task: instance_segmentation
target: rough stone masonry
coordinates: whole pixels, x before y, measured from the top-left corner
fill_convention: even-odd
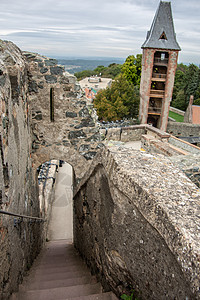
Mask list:
[[[94,159],[90,170],[80,183],[74,197],[75,221],[75,245],[93,271],[101,280],[105,289],[111,288],[119,297],[124,291],[127,295],[134,288],[143,299],[171,299],[200,299],[200,293],[200,264],[199,260],[200,238],[199,217],[200,191],[188,178],[165,157],[159,154],[155,156],[149,153],[126,148],[121,145],[120,147],[114,146],[106,146],[101,154]]]

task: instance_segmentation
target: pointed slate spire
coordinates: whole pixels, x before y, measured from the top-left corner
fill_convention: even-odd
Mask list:
[[[176,35],[174,29],[171,6],[171,2],[160,1],[160,3],[152,24],[150,31],[147,32],[147,36],[146,40],[142,46],[142,48],[152,48],[163,49],[176,50],[180,51],[181,49],[179,45],[176,40]]]

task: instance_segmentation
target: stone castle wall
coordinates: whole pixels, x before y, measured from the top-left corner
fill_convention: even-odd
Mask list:
[[[200,125],[195,124],[191,124],[178,122],[169,122],[167,128],[167,132],[174,135],[175,136],[190,137],[194,136],[195,137],[199,137],[200,135]]]
[[[148,153],[124,148],[120,144],[120,148],[115,146],[105,148],[101,154],[93,160],[93,164],[87,175],[80,183],[74,196],[74,207],[75,223],[74,230],[75,246],[95,274],[99,277],[105,289],[111,289],[119,296],[124,293],[128,294],[132,288],[139,292],[141,299],[150,299],[154,300],[167,299],[199,299],[199,243],[199,227],[198,214],[200,193],[197,187],[177,168],[166,158],[161,155],[154,156]]]
[[[37,169],[42,163],[54,159],[63,160],[73,165],[75,177],[77,181],[83,176],[97,152],[101,147],[99,130],[92,117],[92,111],[87,105],[85,98],[78,95],[78,87],[75,77],[64,71],[64,67],[58,66],[56,61],[33,53],[23,52],[11,42],[0,41],[0,114],[1,120],[0,124],[1,132],[0,145],[1,149],[0,170],[0,209],[18,214],[49,218],[49,212],[45,201],[39,201],[38,196]],[[44,224],[29,219],[9,217],[0,213],[0,250],[1,254],[0,267],[0,298],[6,299],[12,291],[16,290],[25,272],[29,267],[45,241],[48,221]]]
[[[32,148],[30,121],[30,117],[28,108],[28,90],[27,63],[20,50],[13,43],[0,41],[0,146],[1,150],[0,161],[0,209],[5,211],[24,215],[39,216],[39,207],[37,199],[37,191],[34,174],[32,171],[32,161],[31,156]],[[0,214],[0,299],[8,299],[9,295],[12,291],[16,290],[25,272],[31,265],[33,260],[39,251],[42,243],[41,238],[42,224],[29,219],[13,217]]]
[[[93,119],[92,111],[87,104],[86,98],[82,97],[79,90],[79,86],[76,82],[76,78],[67,72],[65,72],[63,67],[58,65],[56,60],[47,58],[40,55],[26,52],[24,54],[28,61],[28,66],[30,103],[30,107],[32,115],[33,137],[32,149],[34,166],[37,167],[42,163],[51,159],[61,159],[71,164],[74,168],[76,179],[81,178],[91,163],[91,159],[95,156],[99,148],[101,147],[99,129]],[[52,108],[53,110],[53,121],[52,118]],[[53,105],[51,102],[53,98]]]

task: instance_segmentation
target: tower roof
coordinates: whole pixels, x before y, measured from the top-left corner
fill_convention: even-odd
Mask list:
[[[171,2],[160,1],[160,3],[154,18],[150,31],[147,32],[147,35],[146,40],[142,46],[142,48],[152,48],[163,49],[176,50],[180,51],[181,49],[179,45],[176,40],[176,33],[175,35],[173,20],[171,6]]]

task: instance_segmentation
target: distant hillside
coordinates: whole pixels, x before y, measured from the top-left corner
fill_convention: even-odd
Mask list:
[[[66,71],[67,71],[72,74],[73,74],[76,72],[80,72],[84,70],[93,70],[98,66],[102,65],[106,67],[111,64],[114,63],[123,64],[125,61],[125,59],[121,58],[113,58],[93,59],[72,59],[60,58],[56,58],[58,61],[58,63],[64,66],[65,66]]]

